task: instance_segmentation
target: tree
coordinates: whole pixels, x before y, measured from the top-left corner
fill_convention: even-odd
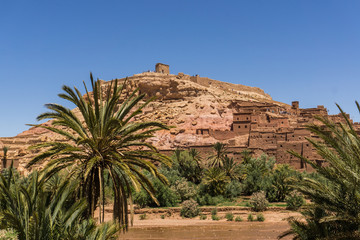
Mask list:
[[[267,194],[267,199],[271,202],[279,202],[284,201],[286,196],[292,191],[291,180],[292,178],[296,177],[296,171],[294,170],[288,165],[278,164],[280,165],[276,165],[276,167],[272,173],[270,179],[271,183],[271,187],[267,190],[266,196]]]
[[[206,188],[208,193],[213,196],[221,195],[225,192],[227,183],[230,183],[230,179],[226,174],[224,171],[219,168],[215,167],[211,168],[210,168],[205,171],[204,177],[202,182]]]
[[[46,239],[59,240],[63,239],[70,240],[79,240],[92,239],[96,240],[105,239],[117,239],[118,228],[113,224],[105,224],[98,226],[91,220],[83,219],[82,214],[86,208],[86,201],[82,199],[74,201],[72,195],[76,187],[76,182],[72,182],[66,179],[55,189],[48,186],[43,180],[39,174],[35,171],[27,177],[20,177],[11,165],[7,170],[7,175],[0,174],[0,229],[12,229],[16,232],[18,240],[48,240]]]
[[[59,97],[73,103],[77,108],[78,113],[58,104],[45,104],[50,111],[37,116],[37,120],[52,119],[52,126],[35,125],[49,130],[62,136],[66,140],[61,142],[46,142],[31,147],[37,149],[47,149],[29,162],[28,167],[48,160],[44,170],[49,177],[67,167],[69,176],[79,180],[78,196],[86,198],[89,208],[88,214],[92,216],[97,205],[100,209],[99,214],[100,223],[104,221],[105,188],[104,177],[105,173],[109,174],[114,196],[114,219],[127,230],[129,221],[128,214],[128,198],[132,209],[132,200],[131,187],[138,191],[142,188],[157,202],[154,196],[154,189],[149,179],[142,170],[146,171],[157,178],[163,183],[167,183],[167,179],[158,170],[154,163],[159,162],[170,166],[170,160],[167,156],[160,154],[154,146],[146,141],[153,136],[154,132],[169,128],[165,125],[156,121],[141,122],[133,119],[142,113],[142,109],[153,99],[144,101],[145,94],[139,94],[137,89],[125,97],[126,80],[121,87],[116,80],[107,86],[102,85],[101,80],[94,81],[90,73],[92,93],[88,91],[85,83],[85,95],[83,96],[77,88],[72,89],[67,86],[63,86],[64,93],[59,94]]]
[[[223,169],[228,177],[232,180],[236,179],[237,181],[240,178],[239,173],[239,165],[236,163],[235,163],[233,158],[230,158],[226,156],[224,159],[223,164]]]
[[[213,149],[215,150],[215,154],[210,156],[208,159],[210,167],[222,167],[224,163],[225,158],[227,153],[227,150],[225,144],[218,142],[214,144]]]
[[[176,170],[179,176],[186,178],[187,180],[197,184],[201,182],[202,173],[202,169],[200,163],[199,164],[200,160],[199,152],[195,149],[191,149],[187,151],[176,149],[172,157],[173,159],[173,170]]]
[[[302,214],[306,222],[299,220],[293,218],[289,220],[291,225],[291,230],[284,233],[280,237],[293,234],[295,239],[359,239],[360,213],[360,138],[349,119],[339,106],[337,105],[344,119],[344,123],[334,123],[324,117],[316,117],[317,120],[321,121],[322,126],[312,124],[307,127],[319,139],[307,139],[317,151],[318,154],[324,159],[325,163],[321,166],[293,151],[291,153],[310,165],[316,170],[320,177],[313,179],[305,177],[302,181],[293,183],[296,190],[302,193],[311,200],[311,204],[308,204]],[[355,103],[360,113],[360,107],[358,102]]]
[[[259,156],[261,157],[248,159],[248,160],[241,163],[239,172],[241,173],[240,175],[243,180],[242,182],[244,186],[244,194],[250,195],[255,192],[261,191],[266,191],[271,185],[271,174],[275,164],[275,160],[273,158],[266,155]]]

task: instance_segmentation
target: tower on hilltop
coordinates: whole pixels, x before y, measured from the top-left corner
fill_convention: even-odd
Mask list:
[[[155,67],[155,72],[159,73],[163,73],[167,74],[171,73],[169,71],[169,65],[168,65],[161,63],[157,63]]]

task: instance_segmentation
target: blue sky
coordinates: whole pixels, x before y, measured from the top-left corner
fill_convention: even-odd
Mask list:
[[[262,88],[276,100],[290,104],[294,100],[298,100],[303,108],[325,105],[332,114],[338,113],[334,103],[339,103],[357,122],[360,118],[353,101],[360,100],[358,92],[360,88],[360,1],[298,0],[199,1],[195,0],[93,1],[30,1],[2,0],[0,6],[0,136],[13,136],[27,129],[26,123],[36,123],[36,116],[45,111],[43,104],[53,102],[66,104],[57,97],[62,85],[81,86],[83,80],[88,81],[90,70],[97,77],[108,80],[127,76],[154,68],[155,62],[169,63],[171,73],[183,72],[191,75],[197,74],[219,80]]]

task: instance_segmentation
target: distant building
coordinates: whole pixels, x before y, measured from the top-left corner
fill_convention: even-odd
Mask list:
[[[168,74],[170,73],[169,70],[169,65],[168,65],[161,63],[157,63],[155,67],[155,72],[160,73]]]

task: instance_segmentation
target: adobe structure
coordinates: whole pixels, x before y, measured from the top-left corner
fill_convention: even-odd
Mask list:
[[[175,127],[168,131],[158,131],[150,141],[163,153],[172,154],[175,149],[197,149],[205,156],[211,152],[213,144],[221,142],[226,144],[230,154],[237,161],[241,161],[241,152],[249,149],[255,156],[264,153],[275,157],[277,163],[286,163],[298,169],[308,167],[298,159],[290,155],[287,151],[294,150],[304,156],[322,165],[322,160],[307,141],[305,137],[314,137],[306,130],[305,125],[312,123],[321,124],[312,117],[316,115],[325,116],[336,122],[343,122],[344,120],[341,114],[329,115],[326,108],[320,105],[315,108],[301,109],[298,101],[293,101],[290,105],[275,101],[260,88],[228,83],[215,80],[197,75],[191,76],[183,73],[171,74],[169,70],[169,65],[158,63],[155,67],[155,71],[147,71],[129,77],[123,93],[125,96],[137,88],[140,93],[144,93],[149,97],[156,97],[155,101],[151,102],[135,120],[140,121],[156,120]],[[32,127],[28,130],[14,137],[0,138],[0,147],[6,146],[9,148],[7,166],[12,160],[20,172],[28,172],[24,167],[28,161],[38,154],[38,150],[30,150],[28,147],[34,144],[50,141],[65,141],[60,136],[45,129]],[[104,92],[111,81],[104,81]],[[360,130],[360,123],[354,123],[355,129]],[[117,80],[120,84],[125,81],[125,77]],[[52,125],[50,120],[43,125]],[[75,114],[78,114],[78,110],[74,109]]]
[[[160,73],[168,74],[170,73],[169,69],[169,65],[164,64],[160,63],[157,63],[155,67],[155,72]]]

